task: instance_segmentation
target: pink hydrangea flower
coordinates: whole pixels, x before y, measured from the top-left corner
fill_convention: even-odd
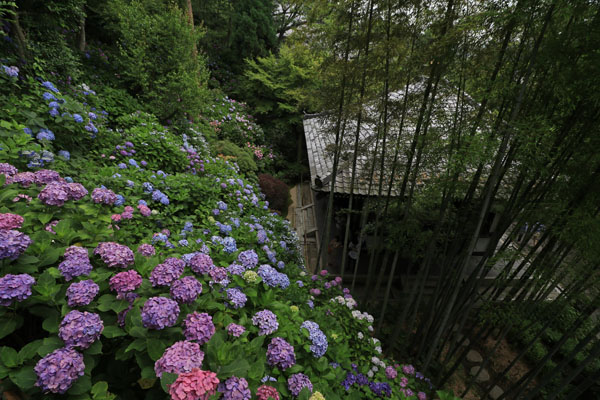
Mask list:
[[[16,229],[21,228],[24,220],[22,216],[16,214],[8,213],[0,213],[0,229]]]
[[[185,373],[181,373],[172,385],[170,385],[169,392],[173,400],[208,400],[210,396],[216,393],[219,382],[216,374],[210,371],[205,371],[198,369],[193,369],[192,371]]]

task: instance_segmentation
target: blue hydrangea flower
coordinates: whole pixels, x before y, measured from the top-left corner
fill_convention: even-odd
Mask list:
[[[9,76],[10,77],[18,77],[19,71],[18,67],[14,66],[9,67],[4,65],[2,67],[5,74]]]
[[[70,153],[68,151],[64,150],[60,150],[58,153],[58,155],[66,160],[70,160]]]
[[[128,161],[129,165],[136,167],[139,167],[137,163],[134,159],[129,159]]]
[[[230,237],[227,237],[223,239],[222,244],[223,244],[225,253],[229,254],[233,253],[238,250],[237,249],[236,242],[234,238]]]
[[[148,182],[144,182],[142,185],[144,192],[149,193],[153,192],[153,188],[152,184]]]
[[[92,112],[89,112],[88,115],[91,120],[96,120],[97,118],[96,114]]]
[[[42,86],[56,93],[60,92],[59,91],[54,85],[52,82],[46,81],[44,82],[42,82]]]
[[[53,117],[55,117],[59,115],[59,113],[58,109],[54,108],[51,108],[49,112],[49,114]]]
[[[185,239],[181,239],[183,240],[179,240],[179,242],[178,242],[180,246],[185,246],[185,247],[189,246],[189,242]]]
[[[118,168],[122,169],[126,169],[127,167],[128,166],[124,163],[119,163],[118,166]]]
[[[220,200],[217,204],[218,209],[224,211],[228,210],[227,209],[227,204],[225,202],[221,201]]]
[[[43,129],[41,129],[36,136],[37,139],[40,140],[47,140],[51,141],[55,139],[55,136],[53,132],[49,130]]]
[[[126,181],[126,186],[129,187],[134,187],[135,185],[135,183],[133,181],[129,180]]]
[[[83,121],[83,119],[81,115],[77,114],[73,114],[73,118],[75,122],[80,123],[84,122]]]
[[[60,105],[57,101],[53,101],[48,104],[48,106],[51,108],[59,108],[60,106]]]
[[[120,206],[124,204],[125,202],[125,197],[119,194],[116,195],[117,199],[114,204],[116,206]]]
[[[25,131],[23,132],[31,136],[33,136],[33,133],[31,129],[27,127],[23,128],[23,130]]]
[[[147,202],[145,200],[141,199],[138,201],[138,205],[142,205],[147,206]]]
[[[57,98],[52,94],[48,92],[44,92],[42,96],[43,96],[44,100],[48,101],[57,100]]]

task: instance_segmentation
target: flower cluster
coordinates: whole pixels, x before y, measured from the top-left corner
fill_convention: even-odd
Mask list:
[[[296,397],[300,394],[301,390],[305,387],[309,389],[310,392],[312,392],[313,387],[309,377],[302,373],[297,373],[292,375],[288,379],[288,388],[292,394]]]
[[[302,323],[301,328],[307,329],[309,333],[309,337],[312,343],[310,347],[312,354],[313,352],[314,357],[318,358],[324,355],[328,347],[327,337],[325,335],[320,329],[318,324],[312,321],[307,320]]]
[[[285,339],[278,337],[274,337],[271,341],[267,349],[267,361],[269,365],[277,367],[284,370],[292,366],[296,363],[294,349],[292,345],[288,343]]]
[[[170,293],[171,297],[179,303],[189,304],[193,303],[202,292],[202,285],[197,279],[192,276],[186,276],[173,282],[170,289]]]
[[[50,392],[60,394],[64,394],[80,376],[83,376],[85,368],[83,355],[71,348],[60,348],[45,356],[39,361],[34,368],[38,378],[35,385],[41,388],[45,393]]]
[[[21,302],[29,297],[32,293],[31,288],[35,283],[35,279],[31,276],[27,274],[20,274],[18,275],[8,274],[1,278],[0,279],[0,306],[10,306],[14,300]]]
[[[135,291],[142,283],[142,278],[139,273],[134,270],[129,270],[127,271],[120,272],[110,278],[109,283],[111,290],[115,291],[119,294]]]
[[[201,274],[205,274],[209,273],[214,266],[213,260],[209,255],[202,253],[198,253],[192,257],[189,262],[191,269],[196,273]]]
[[[150,281],[154,287],[159,286],[167,286],[177,279],[181,276],[183,272],[185,267],[185,263],[183,260],[171,257],[169,257],[162,263],[157,265],[153,270],[150,277]]]
[[[148,244],[140,244],[137,249],[137,252],[142,255],[148,257],[152,256],[156,254],[155,248],[152,245]]]
[[[208,371],[204,371],[196,368],[189,372],[181,373],[172,385],[170,385],[169,392],[172,400],[208,400],[210,396],[216,393],[219,382],[219,380],[214,372]]]
[[[230,305],[235,309],[236,309],[240,308],[244,306],[247,300],[247,296],[239,289],[235,288],[230,288],[232,289],[227,289],[227,297]]]
[[[58,335],[65,343],[67,348],[78,347],[82,349],[86,349],[94,342],[99,339],[101,333],[104,327],[102,320],[98,314],[92,313],[86,311],[82,312],[77,310],[73,310],[66,315],[60,325]]]
[[[204,353],[202,352],[198,343],[187,341],[177,341],[171,346],[165,350],[163,354],[155,363],[154,369],[157,377],[161,377],[164,372],[179,374],[185,372],[189,372],[195,368],[201,368],[204,357]]]
[[[224,382],[220,383],[218,387],[219,392],[223,393],[223,400],[251,400],[251,392],[249,388],[248,382],[244,378],[240,378],[233,376]]]
[[[239,254],[237,259],[239,263],[247,269],[251,269],[257,266],[258,262],[258,257],[257,253],[253,250],[245,250],[247,251],[243,251]]]
[[[19,257],[28,247],[31,243],[29,236],[21,232],[14,230],[0,230],[0,259],[4,259],[7,258],[13,260]]]
[[[79,246],[70,246],[65,250],[64,259],[59,265],[58,269],[65,278],[66,281],[70,281],[75,277],[83,275],[89,275],[92,269],[92,265],[90,262],[87,249]]]
[[[0,213],[0,230],[5,230],[16,229],[20,229],[24,221],[23,217],[19,215],[10,213]]]
[[[125,268],[134,263],[134,253],[129,247],[113,242],[100,242],[94,251],[94,254],[99,255],[103,261],[110,267],[114,267]]]
[[[233,335],[231,336],[237,337],[241,336],[245,331],[245,329],[243,326],[232,323],[230,323],[227,327],[228,334]]]
[[[195,311],[187,315],[183,323],[184,329],[183,333],[187,340],[194,340],[201,344],[208,342],[215,332],[215,327],[213,323],[212,318],[209,314]]]
[[[263,386],[258,387],[256,394],[257,396],[257,400],[280,400],[279,394],[277,390],[274,387],[266,385],[261,385]]]
[[[143,326],[150,329],[163,329],[175,325],[180,311],[178,304],[173,300],[163,297],[151,297],[144,304],[141,314]]]
[[[95,188],[92,192],[91,196],[94,203],[99,203],[103,204],[112,205],[117,201],[117,196],[112,190],[103,188]]]
[[[252,318],[253,325],[258,326],[259,330],[259,335],[268,335],[274,333],[278,329],[279,325],[275,314],[269,310],[265,309],[256,313]]]
[[[94,281],[90,280],[85,280],[76,283],[72,283],[68,288],[66,292],[68,306],[71,307],[84,306],[89,304],[95,297],[99,291],[99,287]]]
[[[290,282],[288,277],[286,274],[279,272],[274,268],[266,264],[262,265],[258,268],[258,274],[268,286],[273,287],[279,287],[285,289],[289,286]]]

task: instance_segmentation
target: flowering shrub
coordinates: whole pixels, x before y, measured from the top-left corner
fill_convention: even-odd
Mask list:
[[[47,92],[44,106],[61,110],[67,105],[80,111],[64,118],[45,114],[55,133],[55,140],[33,138],[23,131],[14,135],[51,151],[62,133],[60,126],[78,126],[89,136],[64,148],[70,155],[45,164],[45,169],[23,162],[13,163],[23,146],[1,144],[0,163],[0,381],[34,399],[46,393],[66,394],[75,398],[163,398],[167,392],[173,399],[248,398],[356,399],[406,396],[429,390],[429,382],[413,368],[402,368],[384,357],[379,343],[372,337],[373,317],[361,311],[341,280],[325,273],[311,277],[304,268],[296,236],[286,221],[271,213],[260,190],[246,179],[235,164],[210,156],[198,127],[193,124],[183,137],[163,127],[144,125],[149,117],[141,115],[114,116],[113,125],[75,100],[91,88],[56,88],[53,84],[34,82],[31,97]],[[81,124],[92,124],[99,130],[93,143],[88,132]],[[158,161],[156,151],[164,145],[170,152],[166,160]],[[82,153],[82,142],[89,143],[90,153]],[[36,135],[42,126],[29,126]],[[62,93],[80,93],[66,98]],[[15,114],[14,121],[27,120]],[[194,160],[201,156],[202,166]]]

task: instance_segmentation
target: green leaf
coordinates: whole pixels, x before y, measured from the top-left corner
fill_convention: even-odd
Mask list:
[[[115,296],[110,294],[103,294],[98,300],[98,307],[97,305],[98,310],[105,312],[111,310],[112,303],[115,301]]]
[[[32,388],[37,379],[37,375],[34,371],[34,366],[25,366],[18,370],[14,371],[9,374],[10,380],[22,389],[26,390]]]
[[[253,380],[258,380],[262,378],[264,374],[264,360],[260,359],[259,359],[251,365],[250,369],[248,373],[248,378],[252,379]]]
[[[219,376],[225,378],[232,376],[236,376],[241,377],[246,375],[250,367],[249,363],[244,359],[236,359],[231,363],[221,368],[219,372]]]
[[[22,348],[21,349],[18,353],[18,360],[19,364],[21,364],[37,355],[37,351],[39,347],[43,342],[41,339],[29,343]]]
[[[166,344],[162,341],[158,339],[154,339],[150,338],[151,339],[147,339],[147,348],[148,354],[153,361],[155,361],[159,359],[163,354],[166,348]]]
[[[91,394],[95,397],[100,395],[104,395],[107,393],[108,389],[108,383],[104,381],[99,381],[92,386],[91,390]]]
[[[118,327],[113,325],[109,325],[104,327],[102,334],[104,336],[107,338],[113,338],[123,336],[127,335],[126,334],[126,332]]]
[[[51,337],[43,339],[43,343],[37,350],[37,354],[43,357],[55,350],[59,348],[64,346],[64,344],[62,340],[57,337]]]
[[[89,348],[84,351],[85,354],[92,355],[101,354],[102,352],[102,343],[100,340],[96,340]]]
[[[45,318],[42,324],[42,328],[48,332],[51,333],[57,333],[59,329],[59,322],[60,324],[58,312],[54,310],[53,309],[49,316]]]
[[[4,346],[4,347],[0,348],[0,362],[2,362],[6,367],[13,368],[19,365],[18,360],[18,354],[16,350],[10,347]]]
[[[67,393],[70,395],[78,395],[86,393],[92,388],[91,380],[90,376],[86,375],[84,375],[77,379],[73,385],[68,391]]]
[[[9,369],[3,365],[1,363],[0,365],[0,379],[3,379],[8,376],[9,372]]]
[[[162,389],[167,393],[169,393],[168,385],[172,384],[177,378],[178,374],[166,373],[168,372],[163,372],[160,380]]]
[[[0,318],[0,339],[1,339],[10,334],[18,328],[22,323],[22,317],[18,315],[12,318]]]
[[[146,349],[146,340],[142,338],[137,338],[126,348],[125,352],[128,352],[132,350],[136,350],[141,351]]]

